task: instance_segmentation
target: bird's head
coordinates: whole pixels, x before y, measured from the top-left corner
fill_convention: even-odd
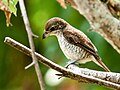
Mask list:
[[[49,19],[51,20],[48,20],[45,26],[45,30],[43,35],[43,39],[49,36],[56,35],[63,31],[66,27],[67,26],[67,22],[60,18],[56,17],[53,18]]]

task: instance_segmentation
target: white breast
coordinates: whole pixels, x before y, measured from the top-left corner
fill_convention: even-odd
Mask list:
[[[79,47],[69,43],[68,42],[64,37],[62,33],[58,35],[57,34],[58,41],[61,49],[66,57],[71,60],[82,60],[81,63],[84,63],[88,61],[92,61],[88,59],[87,61],[87,56],[89,56],[89,54],[83,49],[82,49]],[[85,59],[85,57],[86,57],[86,58]],[[83,61],[83,59],[84,59],[84,60]]]

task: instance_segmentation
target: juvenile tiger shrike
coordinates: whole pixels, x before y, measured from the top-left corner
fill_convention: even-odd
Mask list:
[[[53,35],[57,37],[60,47],[66,57],[70,60],[69,64],[76,63],[74,62],[79,62],[80,64],[85,63],[91,61],[95,62],[98,65],[104,69],[106,70],[104,71],[110,72],[110,71],[101,60],[101,59],[97,53],[97,49],[96,48],[90,40],[84,33],[77,29],[73,27],[68,23],[62,19],[57,17],[56,17],[49,19],[45,26],[45,31],[43,35],[43,39],[49,36],[53,36]]]

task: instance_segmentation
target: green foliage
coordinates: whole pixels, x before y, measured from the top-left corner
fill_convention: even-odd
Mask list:
[[[3,0],[2,0],[6,6],[9,6],[8,7],[12,13],[16,16],[16,14],[17,10],[16,5],[18,2],[18,0],[9,0],[9,2],[10,1],[8,5],[8,1],[8,0]]]

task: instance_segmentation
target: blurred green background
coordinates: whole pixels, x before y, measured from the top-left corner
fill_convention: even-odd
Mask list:
[[[28,16],[30,21],[31,27],[34,33],[39,36],[39,39],[34,39],[35,44],[36,48],[36,51],[40,53],[49,59],[62,66],[66,64],[67,60],[63,54],[60,49],[56,38],[54,37],[50,37],[43,40],[41,38],[44,30],[44,26],[47,20],[53,17],[60,17],[64,19],[70,23],[73,26],[79,29],[85,33],[92,41],[94,43],[98,50],[99,55],[102,57],[104,63],[108,66],[111,71],[116,72],[120,72],[120,67],[119,63],[120,55],[104,40],[105,39],[95,32],[88,32],[89,27],[90,28],[89,24],[84,17],[79,14],[76,10],[69,6],[68,7],[67,9],[63,9],[56,1],[57,0],[44,0],[46,1],[40,0],[25,0]],[[12,15],[11,22],[13,26],[7,27],[6,26],[6,21],[5,17],[4,12],[0,11],[0,90],[40,90],[35,71],[34,72],[34,67],[28,68],[30,69],[25,70],[24,67],[30,63],[31,63],[31,58],[18,51],[11,47],[7,45],[3,42],[5,37],[8,36],[20,42],[29,47],[28,39],[27,36],[23,22],[21,14],[19,7],[19,5],[17,5],[17,9],[18,9],[16,18],[14,15]],[[46,90],[111,90],[109,89],[101,86],[90,84],[79,83],[73,80],[69,79],[64,79],[62,82],[57,85],[53,85],[53,86],[49,85],[45,80]],[[98,70],[104,70],[98,66],[94,63],[90,62],[80,66],[83,67]],[[43,75],[43,79],[46,80],[45,78],[47,70],[50,69],[40,63],[41,70]]]

